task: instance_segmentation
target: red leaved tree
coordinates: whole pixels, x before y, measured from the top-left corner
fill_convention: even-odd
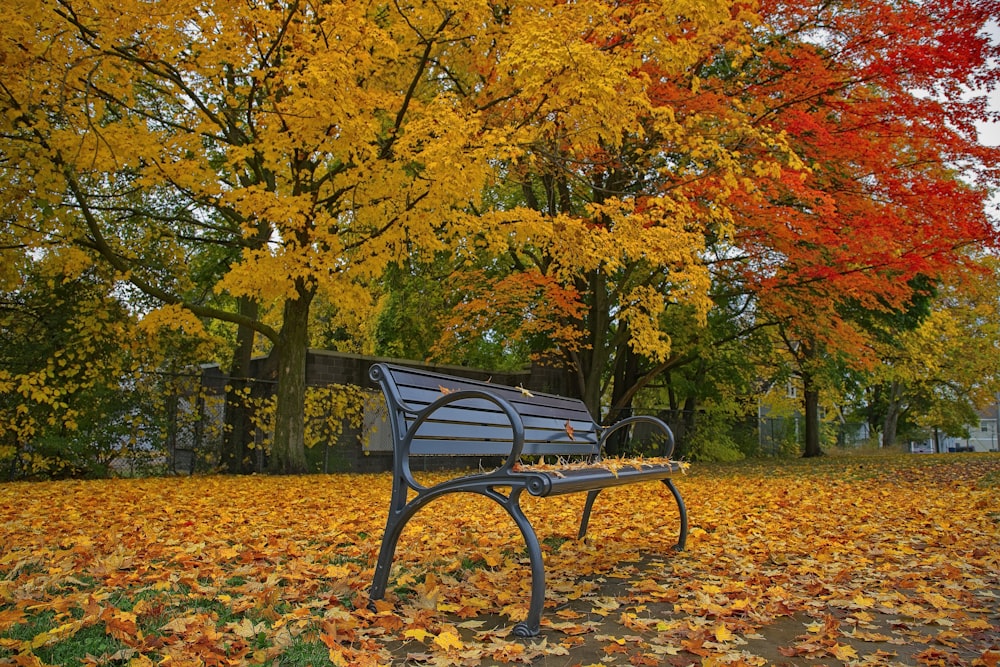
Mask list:
[[[904,310],[914,298],[914,277],[943,281],[959,279],[974,261],[974,248],[998,240],[987,216],[988,188],[997,185],[1000,151],[978,144],[974,122],[988,118],[984,92],[997,81],[997,45],[990,44],[982,29],[1000,10],[998,2],[902,3],[868,0],[819,4],[808,1],[763,3],[762,12],[768,29],[760,34],[751,66],[727,83],[741,86],[760,123],[783,131],[808,169],[803,171],[774,170],[778,177],[756,180],[757,191],[745,195],[733,242],[746,289],[755,296],[759,313],[779,324],[802,373],[806,419],[806,456],[819,454],[818,390],[812,378],[829,354],[841,353],[861,366],[872,360],[867,332],[850,317],[851,308],[878,311]]]

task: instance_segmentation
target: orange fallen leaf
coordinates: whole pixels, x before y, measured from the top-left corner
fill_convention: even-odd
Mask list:
[[[980,657],[973,661],[974,667],[998,667],[1000,664],[1000,650],[987,649],[989,650],[984,651]]]

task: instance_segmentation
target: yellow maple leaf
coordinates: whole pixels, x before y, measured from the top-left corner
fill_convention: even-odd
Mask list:
[[[838,644],[830,651],[838,660],[846,662],[847,661],[859,657],[856,651],[852,646],[845,644]]]
[[[434,638],[434,643],[446,650],[451,649],[461,650],[464,646],[459,636],[451,631],[443,631]]]
[[[15,664],[21,667],[47,667],[46,663],[32,653],[22,653],[17,655],[13,659]]]
[[[433,634],[422,628],[412,628],[404,631],[404,637],[410,639],[416,639],[422,642],[429,636],[433,636]]]
[[[259,623],[255,624],[248,618],[244,617],[241,621],[228,625],[234,634],[244,639],[249,639],[255,637],[259,633],[267,629],[266,623]]]
[[[724,643],[733,640],[735,636],[725,625],[720,625],[715,629],[714,634],[717,642]]]
[[[330,662],[338,667],[347,667],[350,663],[346,658],[342,649],[338,648],[331,648],[328,655]]]
[[[857,607],[864,608],[869,608],[873,607],[876,601],[874,598],[864,596],[861,592],[858,592],[852,600],[852,604]]]

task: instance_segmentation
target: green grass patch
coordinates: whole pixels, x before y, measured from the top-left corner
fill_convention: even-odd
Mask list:
[[[242,617],[233,612],[227,604],[220,600],[204,597],[190,597],[187,602],[185,607],[180,610],[187,613],[198,612],[206,613],[218,622],[216,623],[220,625],[229,622],[238,620]]]
[[[12,626],[7,632],[2,635],[5,638],[21,641],[27,641],[32,639],[39,634],[52,629],[56,627],[55,618],[55,613],[51,611],[40,612],[26,618],[24,622]]]
[[[996,471],[991,471],[983,476],[977,483],[977,487],[983,489],[987,489],[1000,487],[1000,472]]]
[[[544,538],[541,541],[543,545],[548,547],[555,552],[559,550],[566,542],[570,541],[570,538],[562,536],[551,535]]]
[[[308,640],[301,636],[296,638],[285,650],[281,655],[279,662],[284,667],[316,667],[330,664],[329,649],[320,642]]]
[[[465,571],[473,571],[477,570],[488,569],[488,566],[483,558],[462,557],[461,565],[461,569]]]
[[[71,636],[61,641],[35,648],[33,652],[41,661],[47,664],[71,667],[84,664],[88,656],[110,656],[126,648],[122,643],[107,634],[103,624],[98,623],[78,630]],[[65,614],[58,618],[54,612],[44,611],[29,617],[24,622],[11,627],[2,637],[28,643],[43,633],[53,630],[69,620]],[[8,649],[0,649],[0,657],[13,656],[15,652]],[[82,612],[75,610],[68,616],[78,619]]]
[[[110,656],[128,647],[107,634],[103,624],[82,628],[71,637],[63,641],[50,646],[42,647],[36,650],[36,655],[47,664],[71,667],[85,664],[84,660],[89,656]]]

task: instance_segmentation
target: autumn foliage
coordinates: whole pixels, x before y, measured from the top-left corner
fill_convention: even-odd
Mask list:
[[[253,353],[270,354],[276,382],[269,469],[279,474],[305,470],[305,357],[321,318],[350,352],[380,353],[373,332],[388,295],[387,276],[448,259],[446,312],[419,315],[443,320],[438,348],[422,350],[450,362],[468,362],[469,339],[505,340],[559,357],[593,414],[615,416],[681,366],[765,327],[781,327],[789,340],[869,369],[875,364],[871,336],[845,310],[895,311],[925,294],[913,284],[967,281],[981,252],[998,244],[986,207],[989,190],[1000,182],[1000,151],[977,143],[975,122],[998,118],[984,103],[997,81],[998,48],[983,31],[1000,11],[998,0],[793,2],[663,0],[355,3],[53,0],[9,0],[11,19],[0,26],[0,289],[16,296],[39,267],[53,285],[98,274],[134,316],[181,323],[191,336],[220,338],[232,384],[226,404],[227,435],[219,458],[229,472],[247,471],[248,421],[238,396]],[[4,436],[18,456],[30,454],[35,425],[18,423],[17,401],[25,397],[45,411],[64,402],[59,381],[35,392],[43,364],[24,373],[0,368]],[[54,427],[75,425],[74,415],[43,414]],[[700,398],[669,387],[673,403]],[[730,330],[705,332],[713,316]]]
[[[685,552],[671,553],[677,527],[661,485],[637,485],[607,491],[598,504],[588,540],[574,541],[582,498],[564,497],[525,503],[544,543],[549,581],[542,639],[516,640],[509,631],[525,611],[529,581],[517,530],[489,500],[452,496],[420,513],[404,532],[388,598],[371,612],[366,598],[392,481],[384,476],[220,477],[9,484],[0,487],[0,517],[5,532],[0,567],[0,664],[176,665],[295,664],[389,664],[478,665],[528,662],[545,654],[576,663],[757,665],[803,657],[833,664],[997,665],[1000,516],[1000,460],[996,456],[835,459],[821,465],[706,469],[697,465],[677,482],[689,504],[693,529]]]
[[[994,246],[997,234],[984,211],[984,190],[997,176],[997,149],[978,144],[974,123],[987,117],[982,99],[961,104],[960,81],[978,81],[981,55],[996,49],[980,26],[998,11],[995,3],[943,3],[935,6],[860,0],[819,6],[811,2],[761,3],[762,13],[774,34],[758,43],[758,71],[746,80],[746,99],[762,123],[784,132],[805,167],[796,174],[784,169],[778,178],[754,181],[762,197],[744,200],[734,242],[747,256],[741,264],[744,281],[773,319],[787,321],[799,338],[819,338],[829,348],[849,351],[859,366],[871,362],[866,334],[844,314],[844,303],[882,312],[903,308],[921,291],[909,281],[919,276],[955,283],[976,256],[975,248]],[[959,164],[981,175],[976,179],[961,179]]]

